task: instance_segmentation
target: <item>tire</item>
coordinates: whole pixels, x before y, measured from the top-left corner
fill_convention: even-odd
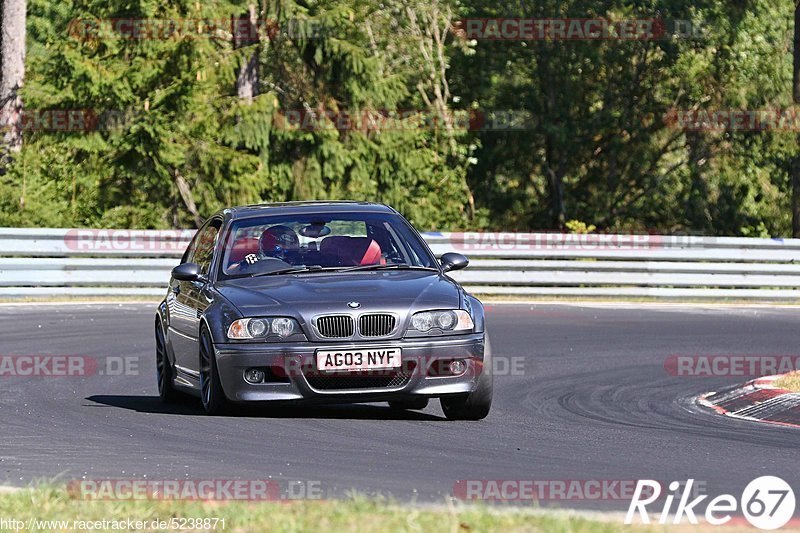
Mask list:
[[[199,341],[200,379],[201,399],[203,407],[207,414],[212,415],[218,415],[227,414],[230,410],[230,404],[226,397],[220,380],[211,337],[205,326],[201,326]]]
[[[399,410],[420,410],[424,409],[428,406],[429,400],[428,398],[417,398],[419,399],[407,400],[398,400],[388,401],[389,405],[392,409]]]
[[[493,378],[491,348],[488,335],[485,336],[485,343],[483,365],[483,371],[480,376],[475,390],[468,394],[441,398],[440,401],[442,409],[447,419],[452,420],[480,420],[486,417],[491,409],[493,393]]]
[[[158,320],[155,325],[156,359],[156,373],[159,395],[162,402],[168,404],[175,403],[178,399],[180,393],[174,388],[174,370],[167,353],[166,344],[162,328]]]

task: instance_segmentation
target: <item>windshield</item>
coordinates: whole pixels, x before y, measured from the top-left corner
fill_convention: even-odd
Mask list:
[[[419,237],[401,216],[390,214],[360,213],[343,213],[341,214],[278,216],[242,219],[233,223],[228,231],[222,256],[221,277],[228,278],[325,270],[364,270],[383,268],[439,268],[435,261]]]

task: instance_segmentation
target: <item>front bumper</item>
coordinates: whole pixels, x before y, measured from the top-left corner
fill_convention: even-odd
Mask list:
[[[390,399],[397,400],[425,397],[438,397],[472,392],[476,386],[477,379],[484,370],[484,333],[433,338],[407,339],[350,343],[308,343],[219,344],[215,346],[218,372],[226,395],[231,401],[240,402],[262,401],[315,402],[321,403],[381,401]],[[377,386],[364,386],[352,387],[351,379],[342,379],[340,384],[334,380],[324,388],[320,387],[318,378],[322,373],[316,371],[315,355],[317,350],[340,350],[354,348],[401,348],[403,362],[407,371],[406,378]],[[245,370],[256,367],[284,367],[286,371],[283,381],[252,384],[244,379]],[[455,358],[467,362],[467,371],[457,376],[443,375],[435,370]]]

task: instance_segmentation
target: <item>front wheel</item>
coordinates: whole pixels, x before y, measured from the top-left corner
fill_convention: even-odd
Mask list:
[[[159,322],[156,322],[155,329],[156,355],[156,365],[159,396],[162,402],[167,403],[174,403],[178,398],[179,392],[175,389],[173,381],[174,375],[173,368],[168,356],[167,352],[165,339],[162,328]]]
[[[479,420],[485,418],[491,409],[493,393],[493,374],[490,342],[487,334],[485,342],[482,374],[478,379],[477,387],[473,392],[463,395],[441,398],[440,403],[446,418],[453,420]]]
[[[219,376],[218,370],[211,337],[206,327],[202,325],[199,340],[200,364],[200,377],[201,399],[204,408],[207,414],[212,415],[218,415],[228,413],[230,406],[228,401],[225,396]]]

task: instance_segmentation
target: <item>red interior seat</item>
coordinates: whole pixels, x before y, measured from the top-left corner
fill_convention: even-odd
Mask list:
[[[324,254],[336,257],[341,264],[350,266],[378,264],[385,264],[385,260],[382,256],[382,251],[378,243],[374,240],[368,237],[331,236],[326,238],[321,242],[320,251]]]
[[[360,264],[362,265],[385,264],[386,262],[382,255],[382,251],[379,244],[375,240],[371,240],[361,259]]]
[[[229,259],[229,266],[241,262],[248,254],[257,254],[259,250],[259,239],[252,237],[239,237],[234,243],[230,252]]]

